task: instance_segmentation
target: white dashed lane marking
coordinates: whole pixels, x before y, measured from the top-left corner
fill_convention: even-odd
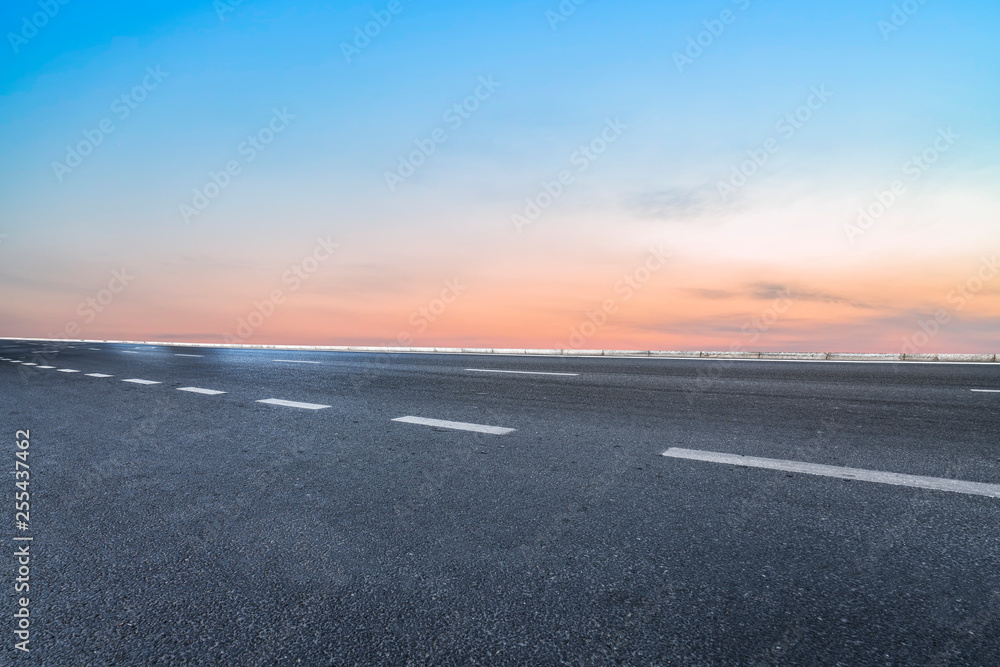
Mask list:
[[[69,369],[58,369],[58,372],[71,373],[76,373],[80,372],[79,370]]]
[[[142,379],[124,379],[123,382],[139,384],[146,385],[150,385],[159,384],[161,383],[157,381],[153,381]]]
[[[541,372],[529,371],[507,370],[483,369],[473,369],[469,368],[464,370],[472,372],[497,373],[523,374],[532,375],[572,376],[578,376],[578,373],[554,372]]]
[[[1000,498],[1000,485],[941,478],[929,477],[870,470],[746,456],[716,452],[671,448],[661,454],[667,457],[766,469],[902,486],[928,489]]]
[[[123,353],[136,354],[140,354],[139,352],[135,351],[122,350],[121,352]]]
[[[275,359],[274,362],[291,363],[314,364],[320,364],[323,362],[313,361],[291,360]]]
[[[333,407],[328,405],[316,404],[292,401],[280,399],[263,399],[256,402],[280,406],[314,410],[318,410]]]
[[[37,366],[37,364],[32,362],[26,362],[22,365],[29,366]]]
[[[46,365],[41,365],[43,366],[38,366],[39,369],[53,369],[57,367]]]
[[[394,421],[436,427],[485,433],[499,435],[508,434],[516,429],[500,427],[467,423],[425,418],[410,416],[396,418],[391,421]]]
[[[987,393],[1000,393],[1000,390],[994,389],[971,389],[972,392]]]
[[[182,387],[177,390],[182,391],[207,395],[218,395],[227,393],[227,392],[215,390],[201,388],[195,387]]]
[[[104,374],[98,373],[92,373],[88,374],[85,374],[90,377],[100,378],[104,378],[113,377],[113,375]]]
[[[175,356],[182,357],[202,357],[205,355],[195,354],[186,354],[176,353]]]

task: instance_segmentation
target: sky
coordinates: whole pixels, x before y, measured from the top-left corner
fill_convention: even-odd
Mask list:
[[[512,348],[902,352],[1000,352],[1000,42],[1000,6],[993,0],[806,3],[783,0],[648,1],[556,0],[490,1],[380,0],[370,2],[11,0],[0,12],[0,336],[259,344],[452,346]]]

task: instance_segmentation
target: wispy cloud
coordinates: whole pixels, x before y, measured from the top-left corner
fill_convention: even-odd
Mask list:
[[[680,222],[685,222],[704,218],[707,214],[716,212],[726,207],[719,201],[719,197],[710,184],[694,187],[672,187],[635,193],[625,196],[623,200],[624,207],[638,217]]]
[[[829,304],[841,304],[863,309],[873,309],[877,306],[853,298],[832,294],[826,291],[799,287],[792,285],[777,283],[759,282],[749,286],[749,295],[756,299],[769,300],[786,297],[796,301],[813,302],[819,302]]]

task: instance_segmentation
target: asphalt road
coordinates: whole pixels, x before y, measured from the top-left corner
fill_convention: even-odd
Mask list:
[[[1000,652],[1000,498],[664,457],[671,447],[977,482],[1000,483],[1000,391],[1000,375],[1000,366],[984,364],[846,363],[289,352],[80,344],[48,354],[52,344],[1,343],[0,382],[0,459],[5,478],[3,524],[6,609],[14,610],[14,434],[31,429],[31,654],[15,652],[11,611],[0,624],[8,664],[435,665],[999,665]],[[515,429],[499,435],[394,420],[403,416]],[[258,402],[268,398],[327,407],[315,409]]]

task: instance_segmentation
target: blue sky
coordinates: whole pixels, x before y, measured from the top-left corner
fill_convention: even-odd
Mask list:
[[[349,63],[342,45],[391,3],[229,2],[12,2],[0,10],[5,35],[0,76],[1,257],[18,284],[52,300],[52,313],[34,310],[17,321],[25,325],[59,320],[61,291],[86,290],[111,264],[127,260],[148,269],[149,285],[187,280],[205,286],[203,272],[242,266],[259,273],[259,282],[300,253],[316,233],[335,233],[352,249],[338,269],[345,283],[374,282],[384,295],[386,323],[402,317],[439,282],[439,274],[480,271],[495,282],[479,307],[494,313],[503,283],[515,284],[530,273],[533,289],[569,302],[552,306],[572,322],[578,309],[599,295],[575,290],[593,274],[587,267],[626,267],[648,243],[677,243],[679,258],[707,272],[698,280],[734,282],[732,291],[754,282],[753,273],[777,264],[801,291],[810,291],[808,272],[823,257],[824,282],[847,287],[851,276],[916,259],[946,281],[974,269],[981,248],[995,242],[1000,49],[995,45],[1000,7],[988,2],[907,4],[912,14],[899,14],[904,3],[860,1],[827,4],[738,0],[737,2],[563,2],[573,13],[551,25],[557,1],[470,3],[399,0],[401,10]],[[842,227],[900,172],[902,164],[950,126],[961,138],[891,213],[900,220],[869,233],[862,244],[843,243]],[[616,118],[629,127],[545,215],[526,240],[512,236],[510,217],[570,162],[570,156]],[[730,202],[720,202],[716,188],[746,157],[776,133],[775,124],[821,87],[833,94]],[[474,92],[481,77],[492,77],[500,85],[396,192],[389,192],[384,176],[415,143],[446,125],[442,114]],[[264,128],[277,109],[295,117],[210,206],[188,224],[178,209],[230,160],[242,161],[240,142]],[[59,180],[52,163],[65,160],[66,150],[109,118],[115,127],[73,171]],[[149,68],[167,74],[123,120],[112,104],[141,84]],[[812,313],[773,344],[815,345]],[[181,321],[201,322],[209,316],[176,306],[181,297],[166,287],[146,296],[168,299]],[[239,267],[218,282],[218,304],[253,301],[232,291]],[[675,55],[702,33],[704,51],[678,72]],[[661,315],[647,309],[616,328],[615,341]],[[21,30],[45,6],[54,14],[30,39]],[[157,268],[200,257],[182,280]],[[903,311],[879,314],[895,322],[934,304],[909,303]],[[134,330],[138,320],[123,313],[112,326]],[[704,267],[735,265],[746,270],[727,276]],[[773,241],[769,247],[749,241],[754,227]],[[935,225],[959,232],[942,246]],[[458,319],[441,337],[464,335]],[[734,322],[755,306],[739,302]],[[952,211],[952,219],[928,218],[932,211]],[[956,344],[975,344],[955,327]],[[556,333],[525,334],[540,343]],[[893,14],[907,17],[887,33]],[[372,336],[393,336],[379,323]]]

